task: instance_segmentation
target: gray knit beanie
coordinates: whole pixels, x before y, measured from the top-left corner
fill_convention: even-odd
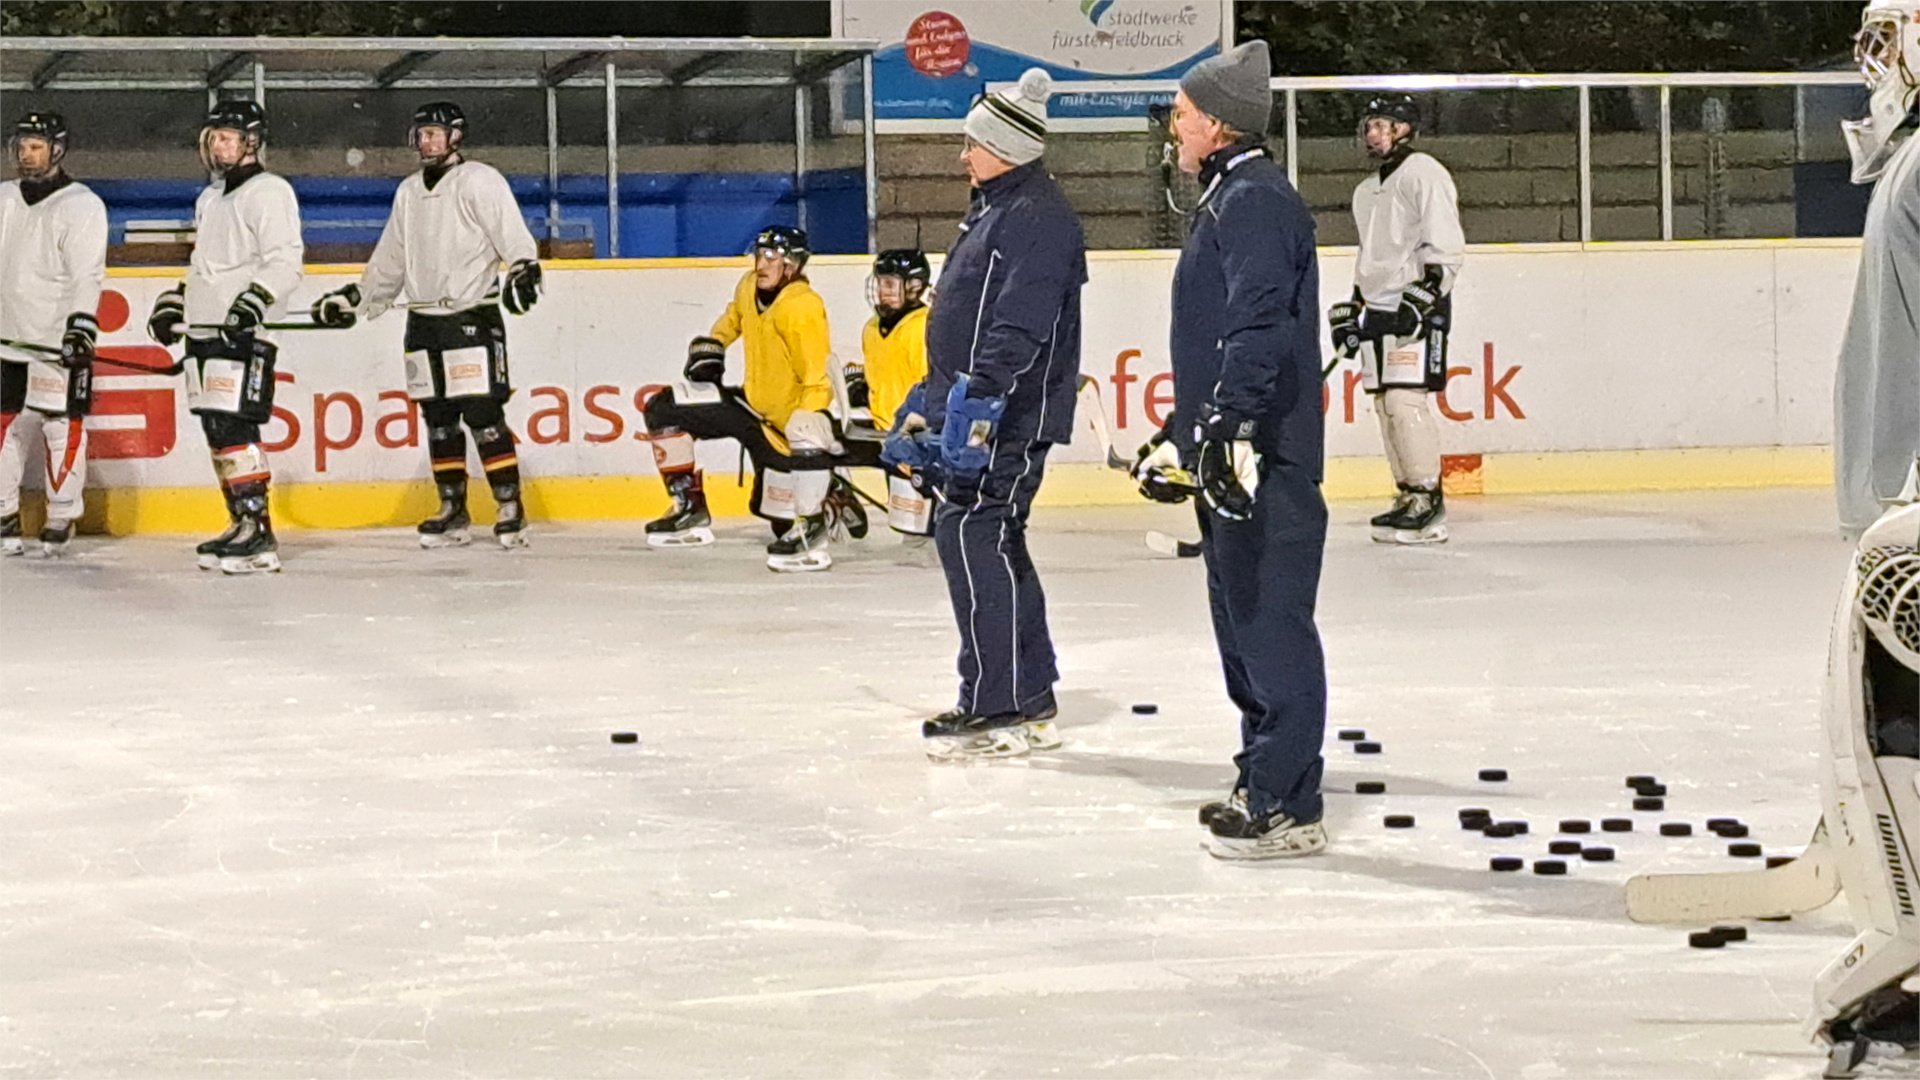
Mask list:
[[[1272,96],[1269,87],[1271,64],[1268,44],[1263,40],[1253,40],[1195,64],[1180,80],[1179,87],[1201,111],[1246,134],[1260,136],[1266,133],[1272,112]]]

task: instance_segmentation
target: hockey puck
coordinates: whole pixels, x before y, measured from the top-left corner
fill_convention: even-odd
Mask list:
[[[1391,829],[1406,829],[1415,827],[1415,818],[1411,815],[1387,815],[1384,819],[1384,826]]]
[[[1667,785],[1658,783],[1652,783],[1634,787],[1635,792],[1639,795],[1649,797],[1661,797],[1668,793]]]
[[[1567,865],[1563,860],[1553,859],[1543,859],[1534,861],[1533,872],[1537,875],[1565,875],[1567,871]]]
[[[1486,832],[1494,823],[1490,817],[1479,817],[1475,818],[1461,818],[1461,830],[1468,831]]]
[[[1710,928],[1711,932],[1718,935],[1727,942],[1741,942],[1748,940],[1748,931],[1744,926],[1732,925],[1717,925]]]
[[[622,731],[616,731],[611,734],[611,741],[616,744],[632,744],[638,742],[638,736],[636,732]]]
[[[1519,857],[1505,856],[1498,856],[1490,859],[1489,865],[1491,870],[1503,872],[1517,871],[1525,867],[1525,860]]]
[[[1604,832],[1615,833],[1632,832],[1634,827],[1632,820],[1624,818],[1610,818],[1602,820],[1601,827]]]
[[[1689,945],[1694,948],[1711,949],[1723,948],[1727,941],[1712,930],[1689,933],[1688,939]]]
[[[1714,831],[1724,839],[1741,839],[1750,835],[1750,828],[1743,824],[1735,823],[1730,825],[1726,825]]]
[[[1460,819],[1464,821],[1471,818],[1491,818],[1490,810],[1484,808],[1470,807],[1468,808],[1460,808],[1457,812]]]
[[[1491,769],[1479,769],[1478,780],[1485,782],[1502,782],[1508,780],[1508,772],[1504,769]]]
[[[1582,819],[1565,819],[1559,822],[1559,831],[1564,834],[1586,834],[1591,832],[1592,828],[1590,821]]]
[[[1765,860],[1765,864],[1768,869],[1776,868],[1787,865],[1795,861],[1795,856],[1767,856]]]
[[[1659,835],[1670,837],[1682,837],[1691,836],[1693,832],[1691,824],[1683,822],[1670,822],[1659,825]]]
[[[1355,793],[1363,795],[1384,794],[1386,790],[1385,782],[1375,781],[1360,781],[1355,783]]]
[[[1159,710],[1158,704],[1148,703],[1140,703],[1132,705],[1131,710],[1134,715],[1155,715]]]
[[[1365,731],[1361,729],[1341,729],[1338,734],[1339,741],[1356,742],[1364,740],[1366,737]]]
[[[1556,840],[1549,843],[1548,850],[1550,854],[1559,855],[1574,855],[1581,854],[1583,849],[1582,842],[1575,840]]]
[[[1603,846],[1589,846],[1583,848],[1581,852],[1582,858],[1588,861],[1601,862],[1614,862],[1615,854],[1614,848]]]
[[[1791,921],[1791,915],[1781,915],[1777,916],[1761,916],[1757,917],[1757,921],[1774,922],[1787,922]]]
[[[1705,824],[1705,828],[1716,833],[1724,828],[1741,825],[1737,818],[1709,818]]]
[[[1659,797],[1638,797],[1633,800],[1633,810],[1638,811],[1659,811],[1664,809],[1664,800]]]
[[[1493,838],[1509,838],[1517,835],[1517,831],[1512,827],[1511,823],[1489,823],[1481,830],[1486,837]]]
[[[1502,822],[1500,824],[1512,830],[1514,834],[1519,835],[1528,834],[1530,830],[1528,822],[1522,821],[1514,820]]]
[[[1354,743],[1354,752],[1358,754],[1376,754],[1380,753],[1382,748],[1380,743],[1367,741],[1359,741]]]
[[[1629,775],[1625,780],[1625,786],[1631,788],[1637,787],[1645,784],[1658,783],[1657,777],[1649,775]]]
[[[1728,854],[1733,857],[1748,858],[1760,857],[1763,853],[1761,845],[1754,843],[1733,843],[1728,846]]]

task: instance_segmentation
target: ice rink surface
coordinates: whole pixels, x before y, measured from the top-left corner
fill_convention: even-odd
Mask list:
[[[419,551],[406,531],[287,533],[284,575],[234,580],[193,569],[190,538],[81,539],[69,560],[0,565],[7,627],[0,737],[0,1076],[628,1076],[1811,1077],[1824,1060],[1802,1036],[1812,976],[1851,937],[1840,904],[1715,952],[1688,949],[1685,929],[1630,925],[1621,886],[1632,872],[1743,867],[1717,838],[1660,839],[1657,822],[1739,816],[1771,854],[1803,845],[1819,813],[1818,705],[1828,621],[1848,555],[1825,490],[1456,500],[1453,544],[1435,550],[1388,550],[1366,541],[1367,504],[1337,504],[1320,607],[1332,676],[1327,856],[1252,868],[1206,856],[1194,809],[1224,791],[1237,738],[1210,635],[1201,563],[1152,555],[1143,531],[1194,532],[1182,509],[1039,509],[1032,536],[1061,656],[1064,750],[1009,764],[935,767],[923,759],[918,720],[952,703],[955,641],[940,575],[882,536],[841,550],[831,574],[770,575],[754,523],[726,522],[712,550],[652,552],[635,524],[537,526],[531,551]],[[1488,872],[1491,854],[1542,855],[1560,817],[1634,816],[1617,863],[1577,865],[1564,880]],[[1532,835],[1497,841],[1458,830],[1463,805],[1529,820]],[[1631,813],[1625,775],[1653,772],[1670,784],[1667,813]],[[1380,757],[1356,757],[1332,732],[1350,725],[1385,743]],[[1384,830],[1387,811],[1416,814],[1415,830]],[[1360,779],[1385,780],[1386,796],[1353,796]],[[1509,768],[1507,784],[1477,782],[1479,767]]]

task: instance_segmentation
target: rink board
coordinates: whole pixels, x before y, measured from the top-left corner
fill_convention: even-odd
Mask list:
[[[1473,246],[1457,292],[1448,390],[1436,398],[1453,489],[1461,493],[1636,490],[1828,483],[1833,372],[1860,253],[1856,240]],[[666,504],[643,436],[639,400],[646,389],[678,378],[687,339],[705,332],[747,265],[743,259],[549,262],[546,297],[528,316],[508,319],[509,350],[517,392],[508,408],[535,518],[594,519],[650,517]],[[416,521],[432,504],[422,426],[405,400],[401,356],[403,316],[396,312],[348,331],[282,334],[275,421],[266,430],[280,515],[290,524],[332,528]],[[115,533],[200,529],[222,518],[206,450],[179,380],[104,365],[97,374],[89,519]],[[1167,301],[1177,252],[1093,252],[1084,300],[1083,373],[1096,378],[1121,447],[1144,441],[1171,407]],[[1370,402],[1350,361],[1325,380],[1329,496],[1360,497],[1390,490]],[[149,364],[165,358],[144,336],[144,314],[180,270],[113,270],[103,306],[102,356]],[[1087,431],[1057,452],[1041,499],[1067,505],[1133,500],[1126,478],[1099,466]],[[821,256],[808,273],[827,304],[837,354],[858,357],[868,259]],[[721,475],[736,472],[739,454],[731,442],[702,448],[718,512],[743,513],[745,497]],[[292,299],[295,312],[358,275],[358,266],[313,266]],[[1352,248],[1321,251],[1322,306],[1346,294],[1352,275]]]

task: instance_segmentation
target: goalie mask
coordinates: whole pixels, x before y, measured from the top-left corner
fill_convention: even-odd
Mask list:
[[[243,99],[227,99],[218,102],[210,109],[202,125],[199,140],[199,150],[203,163],[211,174],[221,177],[230,169],[262,156],[267,134],[266,115],[263,107],[254,101]],[[240,150],[236,161],[220,162],[214,147],[215,133],[225,130],[237,132],[240,137]]]
[[[878,254],[867,282],[867,299],[876,314],[883,318],[922,304],[930,287],[931,269],[926,255],[918,249],[889,249]],[[882,288],[882,278],[897,281],[897,286],[890,284]]]
[[[68,146],[68,128],[63,118],[56,112],[34,111],[25,114],[13,124],[7,139],[8,153],[23,180],[41,180],[57,172]],[[40,140],[46,144],[46,160],[39,163],[36,152],[28,150],[37,159],[31,165],[22,158],[22,140]]]
[[[415,110],[408,136],[408,146],[418,152],[423,165],[441,166],[460,153],[467,123],[463,111],[456,104],[449,102],[433,102],[421,106]],[[421,134],[424,128],[441,128],[445,133],[445,144],[431,155],[422,149]]]
[[[1897,135],[1913,125],[1917,93],[1920,89],[1920,0],[1874,0],[1863,12],[1861,29],[1855,37],[1854,56],[1869,92],[1869,116],[1841,124],[1853,163],[1852,179],[1855,184],[1870,183],[1880,175],[1892,155]]]

